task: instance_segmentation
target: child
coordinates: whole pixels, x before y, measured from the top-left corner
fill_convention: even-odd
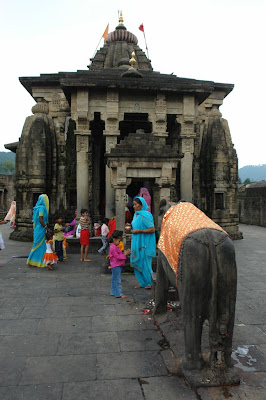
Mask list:
[[[123,295],[121,283],[121,276],[122,268],[125,264],[126,256],[130,254],[130,249],[125,250],[123,255],[122,251],[121,251],[118,246],[120,242],[120,231],[114,231],[111,238],[112,242],[110,245],[109,255],[110,259],[112,275],[111,290],[110,294],[118,298],[125,298],[128,296]]]
[[[108,226],[109,220],[108,218],[104,218],[103,221],[103,223],[101,227],[101,234],[102,246],[98,251],[99,254],[103,254],[107,252],[106,251],[108,247],[108,242],[107,237],[109,230]]]
[[[86,209],[82,209],[81,211],[81,215],[79,223],[80,223],[81,229],[80,234],[81,254],[81,261],[90,262],[91,260],[87,258],[87,256],[89,245],[89,223],[90,219],[88,215],[88,210]],[[84,247],[85,246],[85,256],[83,259],[83,255]]]
[[[46,251],[43,257],[43,261],[46,263],[47,269],[48,270],[53,270],[52,265],[56,264],[57,262],[57,257],[55,253],[54,254],[53,241],[53,232],[49,230],[46,234]]]
[[[1,232],[1,229],[0,231],[0,250],[6,249],[5,248],[5,247],[3,239]],[[0,219],[0,225],[5,224],[9,223],[8,222],[7,220],[1,221]]]
[[[54,227],[54,235],[55,251],[58,257],[58,262],[62,262],[63,260],[63,242],[64,238],[63,233],[65,230],[65,229],[62,225],[63,218],[61,217],[63,216],[59,216],[56,220],[56,223]],[[70,225],[68,224],[64,225],[66,226]]]

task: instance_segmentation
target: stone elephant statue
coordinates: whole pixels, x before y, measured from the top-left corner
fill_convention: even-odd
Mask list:
[[[163,217],[160,238],[158,244],[158,255],[154,315],[164,313],[167,309],[167,293],[170,285],[178,288],[184,331],[185,353],[181,362],[181,368],[188,382],[193,386],[217,386],[239,383],[239,378],[232,366],[232,341],[235,313],[237,276],[234,246],[227,233],[190,202],[182,202],[173,206],[164,202],[160,210],[161,214],[167,211]],[[203,361],[201,346],[203,323],[207,320],[209,324],[209,359],[207,363]]]

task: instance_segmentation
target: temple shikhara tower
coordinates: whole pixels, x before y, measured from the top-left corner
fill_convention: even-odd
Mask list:
[[[228,124],[219,110],[225,98],[233,90],[233,85],[178,77],[153,71],[151,62],[139,47],[137,37],[127,30],[120,15],[119,24],[114,31],[108,34],[105,44],[92,59],[88,69],[71,72],[62,72],[51,74],[42,74],[37,77],[20,77],[20,82],[36,101],[32,109],[33,115],[27,117],[18,143],[7,144],[6,148],[16,152],[16,178],[17,226],[12,238],[28,237],[32,231],[32,209],[40,193],[46,193],[50,200],[50,214],[69,212],[73,215],[75,209],[88,208],[93,223],[104,217],[116,216],[118,228],[124,228],[126,193],[131,185],[137,184],[147,186],[152,198],[152,212],[157,225],[159,203],[162,198],[173,201],[184,199],[193,203],[235,238],[239,237],[238,224],[237,188],[238,171],[237,158],[232,142]]]

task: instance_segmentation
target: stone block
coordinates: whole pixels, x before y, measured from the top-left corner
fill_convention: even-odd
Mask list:
[[[98,355],[98,367],[97,376],[99,380],[109,379],[128,378],[132,378],[157,376],[167,375],[166,369],[160,355],[153,352],[122,352],[124,353],[101,354]]]
[[[4,336],[0,343],[0,353],[2,357],[10,357],[10,355],[19,357],[26,356],[28,357],[33,356],[56,355],[58,347],[59,341],[59,334],[45,335],[24,335],[18,334],[14,335]]]
[[[17,385],[19,384],[24,367],[25,367],[26,359],[25,357],[2,357],[1,355],[0,362],[0,386],[8,386]]]
[[[21,320],[17,319],[15,320],[1,320],[0,329],[0,335],[4,335],[23,334],[34,334],[37,328],[39,321],[40,320],[34,319],[25,319]]]
[[[102,331],[100,332],[124,331],[128,331],[133,330],[137,331],[146,329],[145,322],[141,315],[124,315],[122,316],[99,316],[93,317],[92,322],[92,331],[95,332]]]
[[[134,351],[144,351],[161,350],[161,348],[157,343],[162,339],[161,335],[157,332],[153,330],[146,330],[144,331],[122,331],[117,333],[120,347],[121,351],[129,352]]]
[[[20,384],[22,385],[67,382],[78,381],[87,381],[96,379],[96,363],[97,365],[96,355],[73,355],[69,356],[62,356],[40,357],[32,357],[27,360],[26,366],[23,372]]]
[[[64,388],[62,400],[71,400],[75,399],[82,400],[110,400],[110,398],[117,400],[140,400],[144,399],[142,392],[141,387],[137,379],[120,379],[116,380],[108,380],[85,382],[65,383]]]
[[[183,379],[178,377],[173,376],[161,377],[156,377],[146,378],[142,380],[142,387],[144,395],[146,400],[160,400],[164,399],[171,400],[196,400],[197,398],[196,394],[187,387]]]
[[[111,353],[120,351],[118,340],[117,333],[113,332],[99,332],[95,333],[91,333],[71,335],[61,335],[60,346],[59,344],[58,355],[79,354],[105,353]]]
[[[84,332],[91,332],[92,322],[92,317],[74,317],[72,318],[47,318],[41,320],[36,333],[38,334],[49,333],[72,333],[72,334]],[[32,321],[34,320],[29,320]]]
[[[57,400],[61,400],[62,398],[63,384],[58,384],[52,385],[34,385],[22,386],[14,387],[16,386],[4,387],[0,388],[0,396],[1,400]]]

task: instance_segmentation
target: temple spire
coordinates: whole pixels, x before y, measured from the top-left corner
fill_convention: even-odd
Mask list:
[[[123,25],[124,19],[123,21],[122,11],[120,11],[119,24],[122,25]]]

